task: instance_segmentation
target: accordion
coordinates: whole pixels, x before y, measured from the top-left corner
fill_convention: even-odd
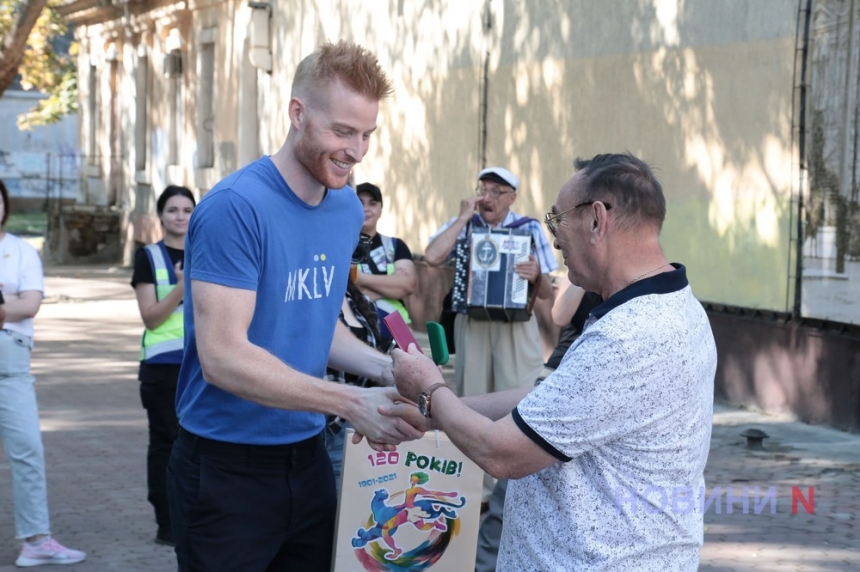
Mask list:
[[[532,288],[528,281],[518,276],[514,269],[517,263],[528,260],[532,247],[533,237],[526,227],[491,228],[471,228],[465,240],[458,241],[455,252],[456,265],[452,295],[452,309],[478,320],[513,322],[530,320],[533,301]]]

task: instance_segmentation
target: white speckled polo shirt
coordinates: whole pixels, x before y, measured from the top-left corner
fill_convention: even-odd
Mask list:
[[[708,454],[712,421],[716,347],[706,312],[692,294],[683,266],[675,264],[675,270],[637,282],[612,296],[592,312],[583,334],[570,348],[557,370],[519,404],[512,415],[523,432],[560,461],[537,473],[508,483],[498,571],[603,571],[648,572],[696,571],[703,537],[703,515],[683,493],[704,487],[703,473]]]

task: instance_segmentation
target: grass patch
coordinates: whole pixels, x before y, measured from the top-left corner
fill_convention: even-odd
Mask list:
[[[47,213],[43,212],[14,212],[9,215],[5,229],[8,232],[20,236],[45,236],[47,231]]]

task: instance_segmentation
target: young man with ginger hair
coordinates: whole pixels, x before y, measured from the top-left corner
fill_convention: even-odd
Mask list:
[[[360,201],[348,186],[350,171],[365,155],[378,118],[379,102],[391,94],[391,85],[372,53],[352,43],[325,44],[298,65],[289,102],[290,129],[282,149],[226,177],[205,196],[191,218],[185,249],[185,353],[176,395],[180,429],[168,468],[171,511],[179,570],[282,570],[329,571],[336,504],[334,477],[321,435],[327,413],[346,419],[379,450],[422,435],[416,409],[398,419],[380,416],[378,407],[401,399],[393,387],[365,389],[322,380],[327,365],[373,379],[385,386],[392,386],[391,359],[358,341],[338,320],[354,249],[364,217]]]

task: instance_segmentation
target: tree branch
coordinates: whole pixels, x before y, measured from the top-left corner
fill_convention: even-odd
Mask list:
[[[16,77],[20,63],[27,45],[27,41],[31,32],[43,10],[47,4],[48,0],[29,0],[24,2],[13,23],[11,28],[2,43],[2,51],[0,51],[0,96],[9,87]]]

